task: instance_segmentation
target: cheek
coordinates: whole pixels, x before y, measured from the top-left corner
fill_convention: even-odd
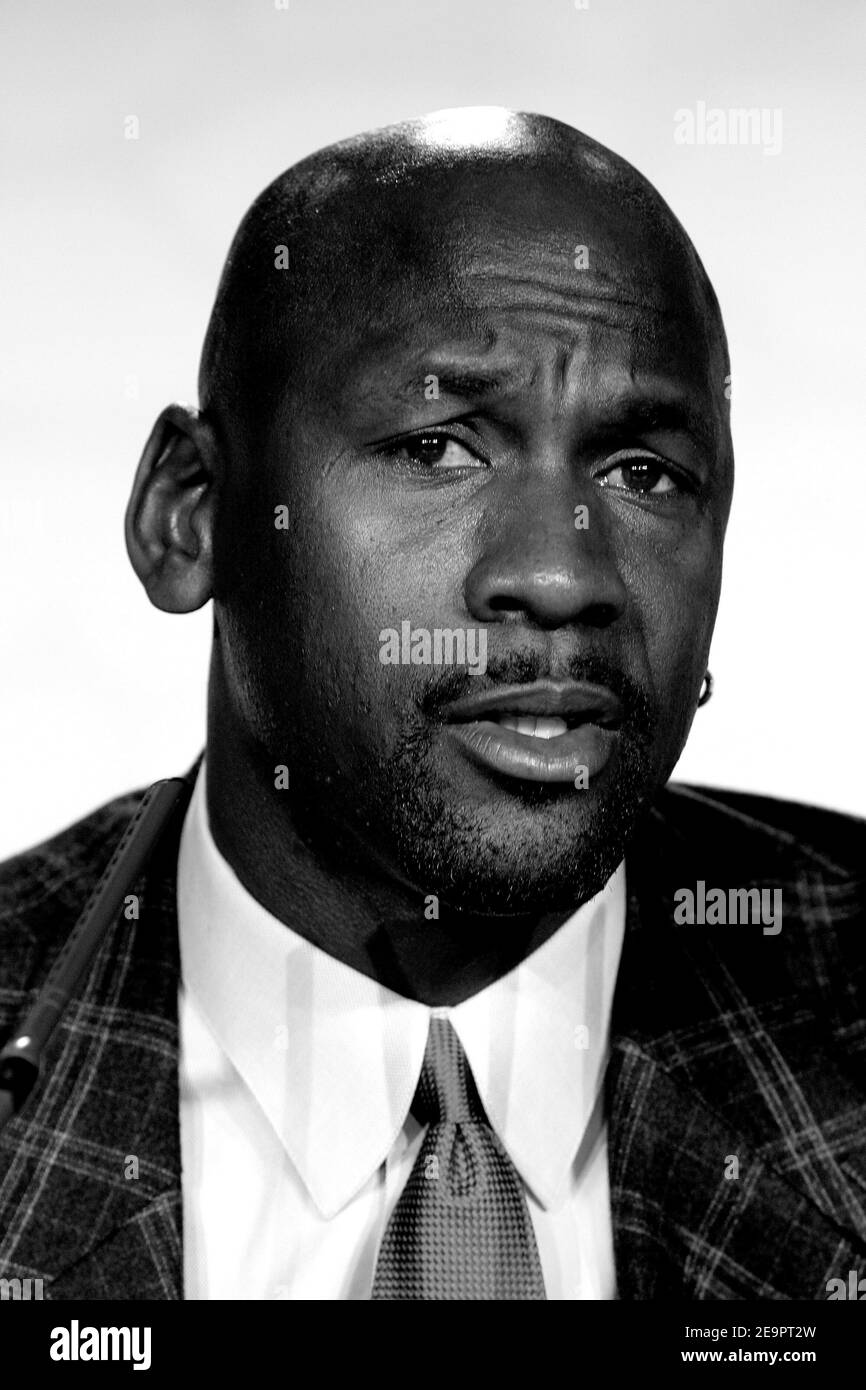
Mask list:
[[[317,506],[315,533],[309,540],[316,546],[315,579],[322,584],[322,597],[343,613],[346,625],[351,623],[353,644],[367,666],[371,656],[379,670],[380,635],[384,629],[399,629],[406,620],[414,627],[432,628],[458,618],[467,566],[464,529],[443,517],[430,514],[431,505],[428,497],[420,497],[410,506],[401,497],[390,507],[383,486],[347,489],[336,506],[333,498],[322,499]]]
[[[668,709],[691,702],[693,687],[705,670],[718,602],[721,580],[721,540],[709,520],[697,528],[685,530],[662,541],[633,543],[621,558],[621,570],[629,590],[652,683],[661,706]]]
[[[220,592],[216,608],[229,670],[247,722],[282,739],[314,733],[324,760],[348,770],[389,754],[429,673],[421,667],[382,664],[383,630],[400,630],[405,619],[415,626],[447,626],[449,584],[445,581],[459,563],[455,537],[424,523],[423,507],[407,508],[399,516],[388,510],[383,486],[361,489],[343,475],[339,486],[326,486],[313,465],[308,482],[286,481],[285,472],[275,467],[270,477],[264,469],[258,486],[242,499],[227,500],[226,538],[219,558]]]
[[[277,580],[261,587],[261,598],[271,639],[261,656],[270,674],[272,697],[284,721],[295,717],[308,727],[315,725],[335,764],[346,773],[362,772],[372,759],[386,758],[396,743],[414,700],[429,672],[419,667],[382,664],[383,634],[390,629],[400,635],[402,622],[434,626],[438,597],[423,554],[399,544],[378,518],[374,531],[356,507],[321,503],[311,505],[303,523],[271,543],[261,567]]]

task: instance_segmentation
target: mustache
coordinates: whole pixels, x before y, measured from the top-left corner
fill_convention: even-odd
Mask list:
[[[444,723],[441,707],[469,695],[479,695],[510,685],[530,685],[539,680],[569,680],[606,686],[617,696],[623,706],[623,723],[640,739],[648,741],[654,736],[658,720],[656,703],[650,692],[606,655],[599,653],[580,653],[566,660],[557,660],[555,667],[542,651],[529,649],[489,656],[484,679],[459,668],[450,668],[433,671],[415,698],[416,705],[426,719]]]

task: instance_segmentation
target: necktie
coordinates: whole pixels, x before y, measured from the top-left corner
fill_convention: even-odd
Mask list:
[[[432,1016],[420,1080],[411,1112],[429,1126],[412,1172],[387,1225],[377,1261],[372,1300],[544,1300],[546,1296],[536,1243],[520,1179],[486,1117],[460,1042],[449,1021]]]

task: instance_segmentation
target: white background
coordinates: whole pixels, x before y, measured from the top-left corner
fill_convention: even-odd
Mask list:
[[[805,4],[794,0],[590,0],[586,10],[567,0],[295,0],[284,10],[268,0],[43,1],[6,7],[2,48],[3,302],[0,527],[0,856],[34,843],[121,790],[185,769],[202,745],[210,612],[171,618],[150,608],[124,554],[122,517],[135,466],[154,417],[169,399],[194,400],[198,355],[221,264],[241,214],[266,182],[311,150],[360,130],[446,106],[496,104],[547,113],[581,128],[632,161],[662,192],[693,238],[719,294],[731,343],[737,482],[726,556],[725,589],[712,657],[717,696],[698,717],[677,777],[765,792],[863,813],[864,662],[861,586],[866,510],[862,440],[864,404],[864,6],[855,0]],[[782,150],[775,158],[756,146],[676,145],[674,112],[704,101],[708,106],[782,108]],[[141,122],[138,141],[123,135],[130,114]]]

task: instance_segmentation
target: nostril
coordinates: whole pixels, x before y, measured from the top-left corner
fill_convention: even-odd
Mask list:
[[[619,615],[619,610],[615,605],[608,603],[595,603],[587,606],[580,614],[578,622],[589,627],[605,628],[614,623]]]
[[[488,602],[489,609],[494,612],[519,612],[523,610],[524,605],[520,598],[516,596],[502,595],[491,597]]]
[[[519,596],[500,595],[489,598],[487,605],[488,617],[500,614],[520,614],[531,627],[555,628],[572,625],[603,629],[613,624],[619,616],[619,610],[616,605],[602,602],[587,604],[578,611],[568,612],[556,606],[531,605]]]

